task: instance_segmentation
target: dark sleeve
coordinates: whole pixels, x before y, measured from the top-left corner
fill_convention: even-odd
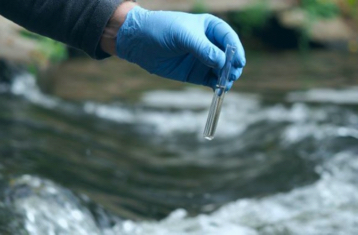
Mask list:
[[[84,51],[92,57],[98,59],[102,59],[110,56],[101,50],[99,44],[104,29],[111,16],[122,0],[0,0],[0,14],[9,19],[33,32],[46,36]]]

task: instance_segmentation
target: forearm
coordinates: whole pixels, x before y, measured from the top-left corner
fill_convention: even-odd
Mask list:
[[[84,51],[94,58],[104,58],[110,56],[103,51],[99,45],[105,29],[110,19],[122,0],[0,0],[0,14],[20,25],[34,32],[57,40]]]

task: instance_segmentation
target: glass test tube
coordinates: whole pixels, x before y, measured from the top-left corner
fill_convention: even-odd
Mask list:
[[[222,105],[225,95],[226,91],[225,91],[228,80],[230,73],[232,62],[233,57],[236,51],[236,48],[230,45],[227,45],[225,53],[226,55],[226,61],[224,67],[221,72],[214,94],[209,113],[204,132],[204,135],[205,139],[210,140],[214,139],[214,137],[216,129],[220,115]]]

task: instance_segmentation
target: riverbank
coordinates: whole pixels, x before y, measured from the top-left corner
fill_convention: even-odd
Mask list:
[[[358,55],[344,52],[330,51],[320,50],[322,51],[313,51],[306,54],[300,54],[294,51],[263,53],[247,52],[247,65],[242,76],[239,81],[235,83],[233,90],[237,91],[256,92],[261,93],[273,98],[279,94],[290,91],[317,88],[340,88],[358,86]],[[52,73],[47,79],[48,83],[43,88],[49,93],[67,100],[74,100],[78,101],[91,100],[106,102],[121,100],[138,100],[140,95],[149,90],[180,90],[192,85],[164,79],[148,73],[137,66],[116,58],[112,58],[99,62],[89,59],[79,58],[64,63],[59,66],[58,72]],[[209,89],[202,86],[202,89]]]
[[[0,81],[8,81],[12,79],[15,73],[19,71],[27,71],[35,73],[39,76],[47,73],[49,69],[67,57],[67,50],[65,46],[48,38],[37,35],[29,32],[23,28],[1,16],[0,17]]]
[[[212,12],[216,13],[232,11],[239,11],[244,9],[249,8],[258,3],[260,1],[244,0],[234,0],[236,1],[228,0],[215,1],[209,0],[177,0],[173,1],[161,0],[153,0],[151,1],[143,1],[139,3],[144,7],[153,10],[169,10],[190,11],[194,11],[200,9],[198,8],[204,9],[208,12]],[[284,1],[278,0],[272,0],[266,1],[267,7],[272,11],[276,11],[290,8],[298,4],[296,0],[288,0]]]
[[[225,0],[221,2],[205,0],[180,0],[174,1],[154,0],[141,3],[143,7],[150,9],[177,10],[196,12],[211,12],[218,15],[228,21],[238,32],[246,48],[253,48],[258,51],[266,50],[287,44],[290,49],[299,50],[304,50],[312,44],[324,48],[328,47],[343,52],[358,53],[358,25],[353,17],[348,17],[351,12],[341,5],[341,14],[336,15],[334,8],[325,12],[316,12],[321,3],[310,8],[304,7],[302,1],[284,1],[272,0],[265,2],[243,0],[237,1]],[[49,39],[33,35],[10,21],[0,17],[0,80],[10,80],[9,72],[15,67],[21,67],[25,70],[34,69],[42,73],[55,64],[66,57],[65,47]],[[120,68],[119,74],[126,74],[126,65],[118,67],[116,61],[110,62],[85,62],[99,68],[106,67],[106,71],[115,71]],[[139,73],[139,77],[149,77],[135,67],[128,67],[128,74]],[[50,88],[55,81],[45,78],[42,83],[44,87]],[[67,68],[82,62],[75,60],[71,60],[63,66]],[[103,91],[109,94],[115,93],[121,95],[115,92],[107,92],[115,89],[111,85]],[[85,97],[98,96],[95,92],[89,92]],[[138,86],[150,86],[150,84],[139,82]],[[269,44],[268,48],[260,44]],[[280,70],[285,71],[284,65]],[[69,84],[74,85],[72,79]],[[134,85],[130,84],[128,90]],[[102,73],[97,77],[103,77]],[[98,74],[96,69],[93,73]],[[332,14],[327,18],[328,13]],[[245,16],[244,20],[240,16]],[[286,60],[281,63],[286,64]]]
[[[23,29],[19,26],[8,20],[0,16],[0,49],[1,47],[0,54],[0,59],[5,60],[16,63],[27,64],[32,63],[36,58],[39,53],[38,50],[39,50],[38,45],[35,41],[21,36],[21,32]]]

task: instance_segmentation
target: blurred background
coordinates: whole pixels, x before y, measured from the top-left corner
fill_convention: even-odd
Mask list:
[[[246,50],[247,62],[243,75],[226,97],[215,140],[208,142],[202,136],[213,92],[208,88],[185,84],[151,75],[136,66],[115,58],[97,61],[91,59],[83,53],[47,38],[34,35],[0,16],[0,234],[141,234],[149,235],[266,234],[358,234],[358,0],[352,0],[220,0],[153,0],[139,2],[143,7],[154,10],[177,10],[198,13],[212,13],[228,22],[237,32]]]

